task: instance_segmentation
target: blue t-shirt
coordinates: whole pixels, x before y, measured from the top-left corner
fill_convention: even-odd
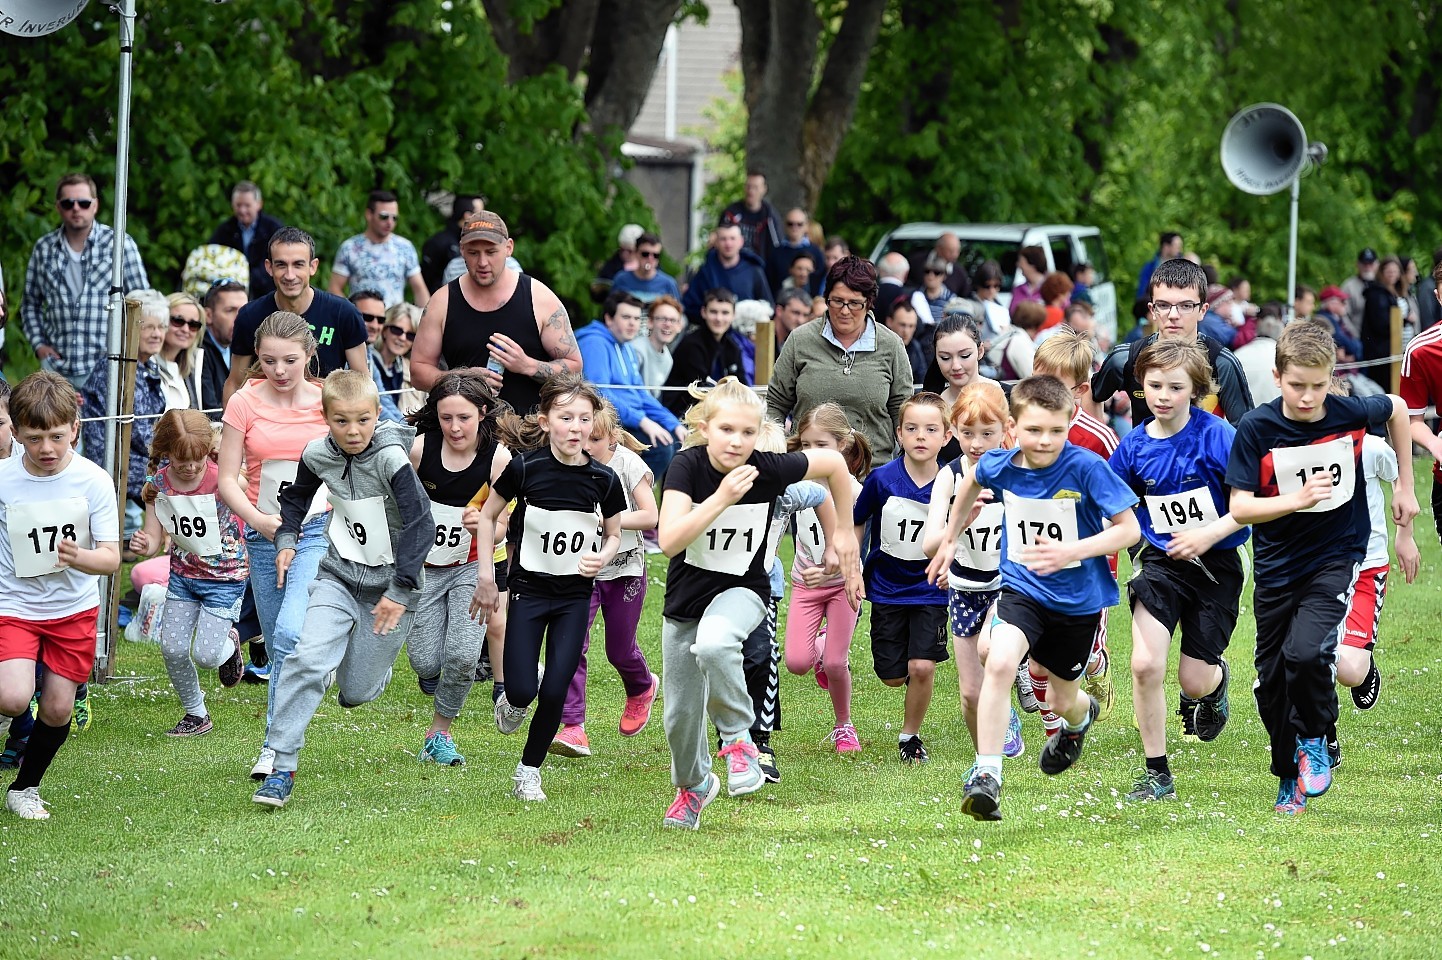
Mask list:
[[[1258,582],[1282,587],[1324,566],[1340,562],[1360,563],[1364,557],[1370,530],[1362,458],[1363,439],[1369,428],[1383,426],[1393,413],[1390,395],[1366,397],[1327,396],[1322,419],[1309,423],[1286,418],[1280,397],[1255,408],[1239,421],[1224,481],[1230,486],[1263,497],[1274,497],[1299,490],[1304,476],[1324,472],[1333,476],[1334,496],[1305,511],[1298,511],[1254,527],[1255,574]]]
[[[861,526],[871,521],[870,550],[864,568],[867,599],[884,604],[946,606],[947,594],[927,582],[926,571],[929,562],[921,548],[933,482],[918,487],[905,468],[905,457],[900,457],[869,473],[854,505],[854,523]]]
[[[669,295],[679,301],[681,296],[678,284],[674,278],[659,271],[649,280],[642,280],[631,271],[622,271],[612,279],[612,292],[628,292],[647,304],[663,295]]]
[[[1173,533],[1200,526],[1229,512],[1228,495],[1224,479],[1236,430],[1228,422],[1193,407],[1188,423],[1176,434],[1167,438],[1150,437],[1145,428],[1150,418],[1127,434],[1109,460],[1112,468],[1134,493],[1142,498],[1138,513],[1143,537],[1159,550],[1166,551]],[[1246,527],[1216,543],[1217,549],[1231,549],[1244,544],[1250,533]],[[1145,498],[1169,498],[1165,503]],[[1196,492],[1194,497],[1177,496]]]
[[[313,300],[302,316],[306,320],[317,340],[316,356],[319,367],[318,375],[323,378],[332,371],[346,367],[345,350],[367,343],[366,329],[358,309],[348,300],[321,290],[313,290]],[[256,352],[255,333],[261,322],[277,310],[275,294],[271,293],[242,307],[236,316],[231,347],[232,355],[254,358]]]
[[[1012,548],[1033,543],[1038,531],[1052,540],[1072,540],[1072,526],[1079,541],[1103,531],[1103,521],[1136,506],[1138,499],[1099,455],[1067,442],[1053,465],[1039,470],[1020,467],[1021,451],[1001,449],[986,452],[978,462],[974,473],[979,486],[992,490],[997,502],[1004,502],[1006,514],[1002,540],[1001,571],[1003,588],[1014,590],[1060,613],[1075,616],[1094,613],[1118,603],[1118,588],[1106,556],[1092,557],[1048,576],[1039,576],[1011,557]]]

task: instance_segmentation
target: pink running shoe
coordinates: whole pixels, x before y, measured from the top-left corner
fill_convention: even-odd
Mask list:
[[[815,679],[818,687],[824,690],[829,690],[829,679],[822,662],[818,660],[815,666]]]
[[[850,722],[835,726],[828,739],[834,742],[837,754],[860,752],[862,748],[856,730]]]
[[[652,673],[650,687],[646,692],[626,698],[624,709],[619,724],[619,731],[623,736],[630,737],[639,734],[649,722],[653,705],[659,686],[659,679]]]
[[[590,756],[592,752],[583,725],[563,725],[555,736],[547,751],[553,755],[578,758]]]

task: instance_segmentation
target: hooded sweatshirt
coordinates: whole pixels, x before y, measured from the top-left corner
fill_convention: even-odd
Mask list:
[[[318,576],[328,576],[364,595],[382,595],[413,610],[423,581],[422,567],[435,538],[429,498],[409,460],[409,450],[416,434],[415,428],[381,421],[366,449],[353,456],[343,452],[329,434],[310,442],[303,451],[295,482],[280,493],[281,525],[274,539],[276,550],[295,549],[308,507],[323,483],[327,487],[333,504],[338,500],[355,502],[380,497],[384,508],[394,563],[370,566],[347,559],[338,553],[334,538],[345,534],[329,529],[331,544],[321,564]],[[332,515],[332,525],[340,518]]]
[[[752,299],[765,301],[774,307],[774,298],[766,277],[765,264],[761,257],[749,248],[743,247],[737,264],[730,268],[723,267],[716,249],[709,250],[702,265],[690,282],[683,304],[684,312],[693,325],[702,323],[702,310],[705,294],[714,289],[729,289],[741,300]]]
[[[623,427],[634,433],[639,430],[642,420],[649,418],[669,432],[674,432],[679,422],[648,389],[605,389],[605,385],[647,386],[640,372],[637,354],[629,345],[619,342],[605,322],[601,320],[592,322],[578,331],[576,337],[582,360],[582,371],[587,380],[602,387],[600,392],[615,406]]]

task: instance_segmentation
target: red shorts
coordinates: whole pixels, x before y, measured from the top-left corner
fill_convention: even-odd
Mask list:
[[[1376,642],[1385,595],[1386,583],[1389,568],[1386,564],[1359,572],[1347,613],[1342,645],[1360,649],[1371,649]]]
[[[98,612],[97,607],[59,619],[39,621],[0,615],[0,662],[15,659],[41,661],[46,669],[77,684],[88,680],[95,658]]]

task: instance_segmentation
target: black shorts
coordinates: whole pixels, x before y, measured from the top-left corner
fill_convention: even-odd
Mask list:
[[[1180,648],[1183,655],[1214,665],[1220,664],[1239,616],[1239,600],[1244,580],[1238,549],[1213,549],[1199,558],[1199,562],[1177,560],[1148,544],[1134,560],[1136,572],[1127,584],[1132,610],[1140,603],[1171,633],[1181,627]]]
[[[1028,642],[1031,658],[1046,668],[1050,674],[1069,681],[1078,679],[1084,671],[1092,649],[1098,626],[1099,612],[1076,615],[1063,614],[1050,609],[1043,603],[1003,586],[997,601],[995,621],[1019,629]]]
[[[508,590],[508,582],[509,558],[494,563],[494,578],[498,593],[506,593]]]
[[[870,630],[874,669],[880,680],[905,679],[909,674],[908,661],[913,659],[940,662],[950,659],[947,648],[947,610],[945,606],[925,605],[906,605],[873,603],[870,616]]]
[[[1431,493],[1431,503],[1435,527],[1440,540],[1442,540],[1442,481],[1436,481],[1434,475],[1434,481]]]

